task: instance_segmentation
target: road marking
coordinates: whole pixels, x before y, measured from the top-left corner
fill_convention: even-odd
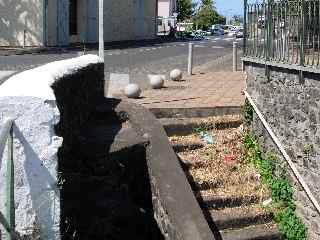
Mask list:
[[[112,56],[113,54],[112,53],[108,53],[107,55]]]
[[[199,48],[203,48],[207,46],[202,45],[194,45],[194,47]]]
[[[107,97],[112,97],[117,94],[121,94],[122,90],[129,84],[130,80],[130,75],[128,74],[124,74],[110,73],[110,78],[108,82],[107,80]]]
[[[157,48],[152,48],[152,50],[157,50]]]
[[[225,47],[219,46],[212,46],[213,49],[223,49]]]
[[[180,46],[185,46],[187,44],[180,44]]]

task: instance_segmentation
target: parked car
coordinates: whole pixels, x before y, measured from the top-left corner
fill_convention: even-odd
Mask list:
[[[214,35],[224,35],[224,30],[222,29],[216,29],[218,28],[214,29],[211,30],[213,36]]]
[[[229,31],[228,36],[232,37],[236,36],[237,30],[233,29]]]
[[[239,29],[236,33],[235,37],[236,35],[236,38],[243,38],[244,36],[244,30],[243,29]]]

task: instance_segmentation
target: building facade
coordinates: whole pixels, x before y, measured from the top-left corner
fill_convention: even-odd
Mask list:
[[[66,46],[72,43],[96,43],[98,40],[98,0],[0,0],[0,46]],[[104,1],[104,36],[106,42],[145,39],[151,39],[156,36],[157,0],[129,0],[125,1],[113,0]]]
[[[176,12],[177,8],[177,4],[176,0],[158,0],[158,16],[161,17],[172,17],[175,12]]]
[[[157,21],[158,29],[158,35],[168,35],[170,32],[171,27],[175,27],[177,22],[175,14],[177,10],[177,1],[175,0],[158,0],[158,23]]]

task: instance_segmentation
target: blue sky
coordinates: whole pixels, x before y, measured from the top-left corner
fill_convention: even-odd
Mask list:
[[[224,15],[229,14],[233,15],[237,14],[243,14],[243,0],[215,0],[217,9],[219,13]]]

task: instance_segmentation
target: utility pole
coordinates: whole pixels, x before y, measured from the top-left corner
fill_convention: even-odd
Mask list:
[[[99,0],[99,57],[101,57],[104,61],[104,34],[103,13],[104,15],[103,2],[104,0]]]

